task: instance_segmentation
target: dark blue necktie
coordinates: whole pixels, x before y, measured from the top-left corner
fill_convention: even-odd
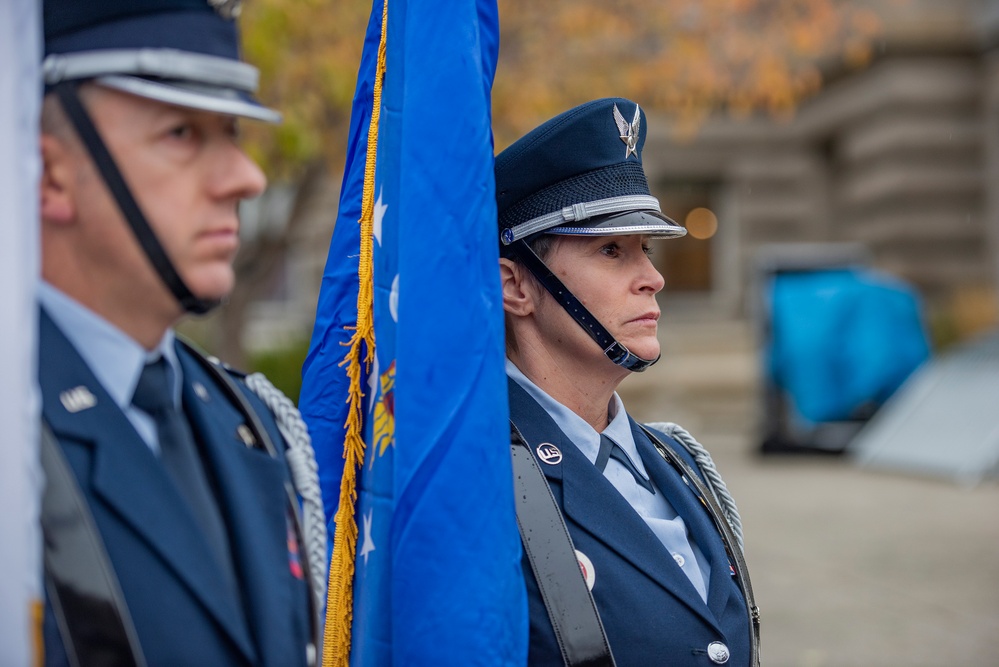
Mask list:
[[[656,494],[650,480],[643,477],[622,449],[612,440],[601,433],[600,440],[600,445],[595,465],[598,470],[603,473],[610,458],[614,458],[631,472],[637,483],[651,493]]]
[[[193,435],[184,414],[174,403],[171,390],[172,371],[163,357],[145,365],[133,396],[133,405],[150,415],[155,421],[160,447],[160,461],[191,511],[226,578],[230,590],[237,591],[230,547],[224,522],[212,491]]]

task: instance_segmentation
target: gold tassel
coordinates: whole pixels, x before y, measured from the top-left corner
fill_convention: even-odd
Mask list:
[[[388,0],[384,1],[381,30],[373,92],[373,106],[369,128],[362,200],[359,267],[358,274],[357,324],[348,345],[349,349],[340,366],[346,365],[349,382],[349,406],[344,447],[345,464],[341,482],[332,557],[330,566],[322,665],[326,667],[348,667],[351,644],[353,581],[358,530],[353,507],[357,497],[357,472],[364,459],[365,445],[361,432],[363,424],[362,345],[367,349],[363,359],[365,372],[369,372],[374,353],[373,302],[373,231],[375,170],[382,88],[386,63],[386,48]]]

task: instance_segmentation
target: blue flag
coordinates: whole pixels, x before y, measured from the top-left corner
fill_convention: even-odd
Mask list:
[[[352,665],[524,665],[527,659],[527,611],[514,509],[504,359],[503,313],[499,282],[490,98],[498,48],[498,19],[495,0],[452,0],[443,12],[438,5],[390,0],[384,25],[383,3],[376,0],[366,37],[354,103],[340,207],[321,290],[310,352],[304,367],[300,406],[312,432],[331,532],[337,530],[332,561],[352,561],[352,577],[338,582],[332,566],[323,664],[343,664],[344,621]],[[344,462],[345,425],[353,419],[365,442],[363,460]],[[351,385],[344,359],[352,355],[357,373],[353,403],[359,417],[351,416]],[[352,595],[352,616],[336,605],[334,592],[346,587]],[[356,475],[356,503],[347,488]],[[353,522],[357,542],[346,537]]]

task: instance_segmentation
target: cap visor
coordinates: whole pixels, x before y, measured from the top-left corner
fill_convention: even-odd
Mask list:
[[[272,123],[280,123],[281,113],[261,105],[247,93],[228,88],[206,87],[187,83],[155,81],[138,77],[119,75],[100,76],[96,80],[100,85],[141,97],[181,107],[246,118]]]
[[[604,216],[573,225],[557,226],[544,231],[548,234],[585,236],[647,235],[654,238],[674,238],[683,236],[687,233],[686,229],[669,218],[653,211],[631,211]]]

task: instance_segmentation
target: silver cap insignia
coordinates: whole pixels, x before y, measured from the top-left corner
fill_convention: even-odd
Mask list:
[[[639,139],[640,127],[640,109],[637,103],[634,118],[629,125],[615,103],[613,107],[613,113],[615,122],[620,133],[620,139],[626,144],[626,151],[625,160],[632,154],[637,154],[637,147]]]

